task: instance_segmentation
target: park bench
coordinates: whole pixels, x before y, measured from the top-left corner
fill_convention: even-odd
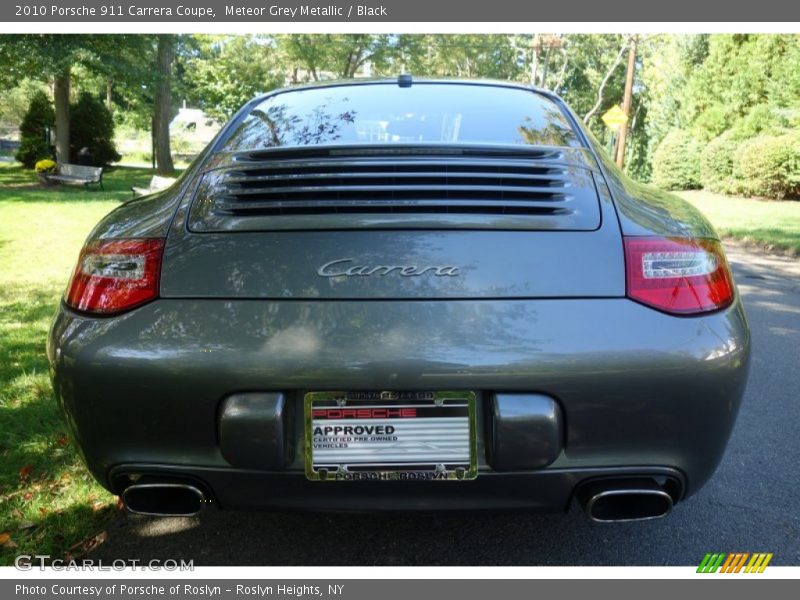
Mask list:
[[[65,184],[81,184],[87,187],[92,184],[99,184],[101,189],[104,190],[102,179],[103,168],[65,163],[58,163],[56,172],[51,174],[44,174],[46,181]]]
[[[148,187],[135,187],[130,188],[135,196],[148,195],[167,188],[173,184],[176,180],[175,178],[159,176],[157,175],[152,177]]]

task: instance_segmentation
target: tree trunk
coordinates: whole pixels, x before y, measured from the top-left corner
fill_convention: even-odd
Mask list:
[[[548,74],[549,68],[549,64],[552,48],[552,47],[548,45],[545,54],[542,69],[542,78],[540,86],[543,89],[548,89],[546,86],[546,79]]]
[[[534,44],[531,50],[531,85],[535,87],[537,86],[538,68],[538,50]]]
[[[68,163],[70,159],[70,138],[69,115],[70,83],[70,66],[65,66],[56,76],[54,80],[55,129],[56,160],[60,163]]]
[[[623,102],[623,110],[627,118],[626,122],[621,125],[616,152],[616,160],[617,166],[621,169],[624,167],[626,143],[629,129],[628,126],[630,120],[632,100],[632,92],[635,69],[635,62],[637,41],[635,37],[631,39],[629,51]]]
[[[154,150],[157,173],[161,175],[171,175],[175,172],[171,154],[169,131],[169,127],[171,112],[171,86],[172,66],[174,55],[174,40],[172,35],[159,35],[158,38],[156,66],[157,70],[157,78],[155,94],[153,120]]]
[[[106,106],[109,112],[113,111],[112,110],[113,82],[112,78],[108,77],[106,84]]]

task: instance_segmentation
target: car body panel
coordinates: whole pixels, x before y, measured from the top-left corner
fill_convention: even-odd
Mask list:
[[[584,296],[621,297],[626,292],[620,235],[609,227],[607,231],[588,236],[582,233],[466,231],[381,231],[270,233],[237,233],[233,244],[230,235],[220,234],[189,235],[179,239],[171,238],[165,254],[161,295],[170,298],[375,299],[382,298],[528,298]],[[432,271],[405,277],[397,270],[386,274],[346,275],[347,271],[361,266],[372,269],[382,266],[449,269],[443,276]]]
[[[93,473],[108,486],[109,470],[118,464],[150,462],[223,468],[227,464],[216,443],[217,411],[226,395],[245,390],[288,390],[291,409],[298,413],[303,390],[442,389],[540,392],[555,398],[561,405],[567,427],[564,452],[548,469],[648,465],[672,466],[687,475],[689,494],[710,476],[721,457],[738,409],[747,371],[749,336],[741,305],[700,318],[676,319],[624,299],[496,300],[360,302],[173,300],[162,299],[115,319],[88,318],[62,310],[52,329],[50,351],[57,393]],[[291,468],[302,471],[301,435]]]
[[[582,231],[556,231],[543,227],[502,227],[502,220],[474,225],[457,215],[398,219],[391,223],[355,218],[343,230],[317,225],[306,231],[192,231],[190,214],[201,174],[228,165],[233,156],[218,152],[228,135],[264,97],[247,104],[175,185],[167,191],[123,204],[101,221],[89,238],[167,237],[158,299],[118,316],[97,318],[60,306],[48,337],[48,354],[56,396],[91,473],[107,488],[119,494],[132,474],[195,481],[224,508],[282,507],[352,509],[463,508],[565,508],[579,484],[598,477],[648,476],[675,483],[674,501],[694,493],[710,478],[723,454],[746,385],[751,338],[739,295],[725,308],[696,316],[672,316],[626,299],[623,234],[718,239],[705,217],[679,198],[633,183],[618,170],[562,101],[551,93],[529,90],[549,97],[566,114],[586,148],[576,149],[596,191],[600,218],[596,227]],[[474,391],[478,400],[478,479],[470,482],[309,482],[304,473],[303,396],[307,391]],[[527,420],[544,433],[546,456],[518,462],[539,467],[507,471],[493,468],[492,452],[498,453],[492,398],[516,394],[554,402],[558,409]],[[326,262],[352,258],[353,264],[459,268],[459,275],[380,273],[327,277],[318,273]],[[286,457],[240,457],[258,452],[257,419],[280,415],[281,430],[272,422],[264,429],[286,438],[269,446],[285,448]],[[247,407],[250,393],[286,399],[236,420],[225,414],[229,406]],[[512,437],[516,453],[522,440],[517,430]],[[525,402],[514,403],[525,423]],[[236,431],[248,432],[237,448]],[[225,402],[238,393],[243,401]]]

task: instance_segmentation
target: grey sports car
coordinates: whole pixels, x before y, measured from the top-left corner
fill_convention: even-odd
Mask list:
[[[278,90],[247,103],[169,190],[127,202],[106,216],[88,238],[50,332],[48,352],[56,395],[92,474],[136,513],[193,515],[206,505],[238,509],[282,507],[337,510],[535,508],[565,511],[574,497],[596,521],[658,518],[704,485],[721,459],[737,414],[749,367],[748,324],[717,235],[703,216],[676,197],[633,182],[617,169],[562,100],[551,93],[502,82],[418,80],[403,76],[391,80],[336,83]]]

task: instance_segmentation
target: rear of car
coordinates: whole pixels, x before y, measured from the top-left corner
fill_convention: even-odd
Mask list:
[[[292,507],[347,510],[524,508],[565,509],[576,494],[598,521],[660,516],[710,478],[725,449],[746,380],[749,346],[746,320],[718,242],[705,220],[677,199],[629,183],[599,152],[563,103],[554,96],[513,85],[399,80],[281,90],[247,105],[171,190],[120,206],[90,236],[52,329],[48,347],[56,392],[92,474],[136,511],[160,514],[190,513],[209,502],[225,508]]]

